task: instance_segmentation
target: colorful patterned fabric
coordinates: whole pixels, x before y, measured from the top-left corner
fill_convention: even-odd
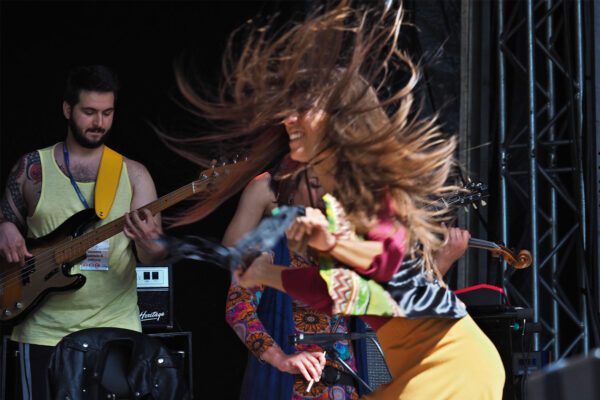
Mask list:
[[[292,353],[285,350],[287,334],[310,333],[344,333],[349,331],[349,319],[336,316],[332,317],[319,312],[300,302],[290,299],[292,326],[291,331],[281,337],[278,344],[273,338],[272,329],[268,329],[259,316],[262,306],[263,297],[267,297],[270,291],[277,292],[277,296],[288,296],[269,288],[256,287],[249,289],[242,288],[233,283],[229,291],[226,308],[226,320],[252,353],[259,359],[268,348],[275,346],[281,346],[287,354]],[[271,382],[250,382],[242,385],[242,391],[246,390],[270,392],[258,396],[248,393],[242,393],[242,398],[263,399],[314,399],[318,400],[333,399],[358,399],[358,389],[351,386],[326,386],[321,382],[315,382],[312,387],[310,393],[305,393],[309,383],[300,375],[291,375],[280,372],[294,380],[288,396],[282,397],[280,388],[276,385],[272,385],[273,371],[269,371]],[[334,344],[334,348],[340,355],[342,359],[356,371],[357,367],[353,348],[348,341],[339,341]],[[290,267],[297,268],[307,267],[314,268],[314,264],[295,253],[290,253],[291,258]],[[315,345],[298,345],[292,351],[298,352],[302,351],[323,352],[322,348]],[[257,378],[253,372],[247,369],[245,381],[249,380],[250,375],[255,379],[266,379],[265,374]],[[285,310],[278,309],[276,313],[272,310],[265,310],[264,315],[275,314],[286,314]],[[340,366],[327,359],[327,364],[341,370]],[[249,365],[257,363],[253,360],[249,361]]]
[[[366,279],[352,270],[344,268],[333,268],[320,271],[321,276],[328,286],[329,294],[333,301],[332,315],[368,315],[391,316],[405,316],[397,303],[385,289],[379,284],[372,280]]]
[[[332,315],[369,315],[392,316],[404,316],[397,303],[380,284],[372,280],[366,279],[354,271],[346,268],[329,255],[320,255],[320,273],[328,288],[329,294],[333,301]],[[363,238],[356,235],[354,227],[350,224],[340,203],[331,194],[327,194],[323,197],[326,207],[326,214],[329,224],[329,230],[339,238],[361,240]]]
[[[404,252],[403,234],[390,232],[387,238],[380,234],[391,227],[389,213],[391,199],[386,195],[386,202],[379,216],[379,224],[374,230],[375,234],[372,240],[378,240],[384,243],[383,255],[374,259],[374,265],[379,269],[392,271],[386,274],[376,270],[376,276],[389,276],[389,280],[385,282],[374,281],[374,276],[364,277],[353,269],[349,269],[329,255],[322,255],[320,261],[320,274],[327,286],[329,295],[333,302],[332,315],[370,315],[413,318],[438,317],[447,318],[463,318],[466,314],[466,307],[451,291],[437,281],[428,279],[422,267],[422,259],[409,256],[403,258]],[[340,203],[332,196],[328,194],[323,197],[327,209],[326,213],[329,223],[329,230],[339,238],[364,240],[356,235]],[[392,258],[382,256],[394,255]]]

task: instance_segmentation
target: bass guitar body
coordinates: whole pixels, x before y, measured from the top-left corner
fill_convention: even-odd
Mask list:
[[[84,285],[86,279],[82,274],[70,274],[71,266],[84,258],[88,249],[101,242],[121,232],[125,224],[125,216],[113,220],[93,230],[86,230],[90,225],[98,220],[94,209],[86,209],[72,216],[51,233],[43,237],[27,242],[27,248],[33,256],[25,261],[25,266],[0,260],[0,324],[17,324],[50,293],[77,289]],[[201,172],[200,178],[136,210],[148,209],[153,215],[193,195],[210,190],[211,185],[227,179],[233,169],[245,164],[245,160],[231,165],[214,166]]]
[[[77,289],[84,285],[86,278],[80,274],[70,274],[72,265],[84,258],[79,255],[72,258],[65,249],[69,246],[64,246],[80,235],[87,227],[98,220],[93,209],[86,209],[73,215],[51,233],[43,237],[36,239],[26,240],[27,248],[33,257],[26,259],[24,266],[0,259],[0,323],[12,325],[17,324],[47,296],[52,293]]]

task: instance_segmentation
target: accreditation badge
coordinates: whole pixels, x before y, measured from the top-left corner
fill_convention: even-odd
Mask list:
[[[82,261],[80,266],[80,270],[88,270],[103,271],[108,270],[109,252],[109,245],[110,239],[107,239],[94,246],[87,250],[86,254],[86,258]]]

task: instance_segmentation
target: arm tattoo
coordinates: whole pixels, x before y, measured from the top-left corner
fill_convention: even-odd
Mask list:
[[[0,201],[0,208],[3,215],[3,219],[14,223],[22,232],[25,227],[24,222],[24,217],[27,212],[27,207],[21,189],[21,185],[18,180],[22,177],[24,172],[26,175],[26,179],[31,181],[35,184],[41,183],[41,165],[39,153],[36,151],[26,155],[21,158],[15,167],[11,172],[8,178],[5,195]],[[14,208],[10,205],[9,196],[12,201]]]
[[[25,168],[27,175],[27,179],[37,184],[41,183],[42,177],[41,162],[39,154],[36,150],[33,152],[26,155],[26,164]]]
[[[13,210],[8,201],[5,195],[0,201],[0,209],[2,213],[2,217],[0,217],[0,222],[7,221],[14,223],[21,232],[24,232],[25,227],[22,221],[16,214]]]

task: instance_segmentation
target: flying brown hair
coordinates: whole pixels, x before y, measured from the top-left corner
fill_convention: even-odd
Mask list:
[[[250,22],[231,35],[222,62],[223,81],[217,94],[212,96],[194,90],[195,76],[182,68],[177,69],[177,82],[194,113],[215,127],[213,131],[186,140],[164,137],[180,154],[201,165],[208,162],[196,152],[189,149],[189,145],[208,145],[219,142],[231,152],[247,154],[249,162],[242,170],[237,171],[206,200],[198,203],[179,219],[180,225],[201,219],[239,189],[252,177],[263,171],[272,160],[288,150],[288,137],[281,122],[291,112],[318,109],[326,112],[326,133],[319,148],[320,152],[309,164],[320,163],[323,153],[335,160],[331,172],[336,178],[333,194],[342,204],[358,232],[364,234],[374,224],[387,192],[391,194],[396,219],[408,229],[407,245],[412,255],[421,255],[430,277],[437,273],[432,257],[441,245],[441,221],[447,217],[446,211],[432,207],[432,200],[455,188],[446,185],[454,162],[455,138],[443,135],[433,118],[422,118],[412,102],[420,70],[398,46],[402,17],[401,6],[377,10],[364,6],[353,8],[347,0],[324,7],[309,15],[301,22],[290,22],[276,29],[273,21],[260,27]]]

